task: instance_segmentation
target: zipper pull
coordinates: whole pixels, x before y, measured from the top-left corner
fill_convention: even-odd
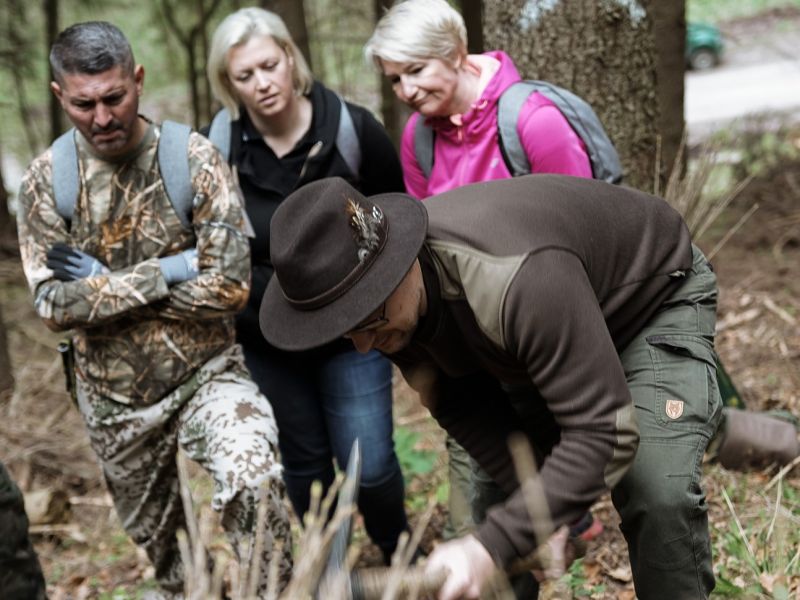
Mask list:
[[[323,141],[319,140],[310,149],[301,169],[299,180],[302,180],[307,170],[308,165],[310,160],[320,153],[323,145]]]

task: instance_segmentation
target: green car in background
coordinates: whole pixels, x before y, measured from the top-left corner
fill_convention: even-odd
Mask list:
[[[688,23],[685,53],[687,64],[692,70],[703,70],[712,68],[719,63],[723,47],[722,37],[719,29],[712,25],[700,23]]]

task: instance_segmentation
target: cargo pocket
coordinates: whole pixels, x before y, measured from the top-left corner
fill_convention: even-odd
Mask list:
[[[661,426],[674,430],[691,431],[711,430],[709,422],[715,412],[715,399],[718,398],[715,355],[711,345],[698,337],[677,334],[671,335],[652,335],[646,337],[654,367],[656,392],[655,403],[655,418]]]

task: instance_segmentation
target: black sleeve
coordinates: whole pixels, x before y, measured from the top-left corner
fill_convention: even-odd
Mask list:
[[[360,185],[360,191],[367,196],[387,192],[405,192],[402,174],[402,170],[397,152],[382,125],[365,109],[348,103],[358,135],[361,150]]]

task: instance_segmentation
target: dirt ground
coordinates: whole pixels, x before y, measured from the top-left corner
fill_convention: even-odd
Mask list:
[[[32,527],[34,541],[42,561],[52,599],[133,598],[152,584],[152,569],[120,528],[78,416],[64,390],[60,359],[54,349],[62,336],[47,331],[34,314],[18,261],[0,261],[0,295],[17,385],[12,397],[0,398],[0,456],[25,491],[56,490],[64,508]],[[716,224],[697,244],[710,255],[720,240],[757,204],[755,212],[712,257],[720,288],[717,347],[749,410],[781,409],[800,414],[800,161],[783,162],[752,181],[724,212]],[[737,475],[709,463],[705,477],[713,533],[716,569],[731,566],[729,535],[733,515],[724,498],[738,494],[735,506],[742,518],[761,512],[766,504],[761,490],[771,481],[775,469]],[[617,528],[618,519],[606,497],[592,509],[605,523],[605,531],[592,545],[577,577],[585,582],[586,595],[595,598],[634,598],[624,542]],[[417,449],[441,457],[432,473],[407,478],[407,504],[415,526],[431,500],[436,499],[446,479],[442,434],[399,377],[396,382],[396,423],[419,434]],[[441,502],[433,504],[431,519],[423,535],[422,547],[429,551],[440,537],[446,510]],[[362,528],[357,528],[354,541],[361,546],[360,566],[378,564],[378,551],[366,542]],[[757,26],[746,22],[731,25],[726,32],[743,40]],[[792,506],[788,506],[790,524],[800,530],[800,492]],[[782,485],[800,491],[800,469],[788,473]],[[794,597],[800,598],[800,579],[796,576],[787,583]],[[781,140],[800,150],[800,131]]]

